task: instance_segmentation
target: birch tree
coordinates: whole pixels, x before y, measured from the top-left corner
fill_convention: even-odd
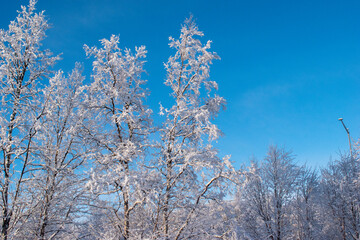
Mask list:
[[[293,157],[290,152],[283,148],[279,148],[275,146],[270,146],[267,154],[260,166],[253,164],[246,175],[246,181],[240,195],[240,208],[245,221],[244,226],[245,232],[253,239],[268,239],[272,240],[291,239],[293,231],[291,224],[291,207],[294,194],[296,191],[300,174],[300,168],[293,163]]]
[[[87,97],[86,104],[92,118],[88,125],[87,132],[91,145],[96,151],[93,156],[94,160],[94,166],[88,186],[95,195],[99,206],[106,212],[115,230],[115,236],[121,239],[129,239],[131,235],[131,214],[137,206],[141,205],[146,197],[146,191],[142,187],[142,179],[146,177],[140,171],[140,166],[139,162],[146,149],[146,143],[149,132],[149,127],[151,110],[144,105],[145,98],[148,93],[143,87],[146,81],[141,78],[146,51],[144,46],[135,48],[135,54],[128,49],[122,50],[118,47],[120,37],[112,35],[110,39],[101,39],[101,48],[84,46],[87,55],[95,58],[93,65],[93,81],[87,90]]]
[[[232,168],[228,158],[220,159],[217,155],[217,150],[210,144],[222,134],[212,120],[225,105],[225,99],[213,93],[219,88],[215,81],[210,80],[210,66],[213,60],[219,59],[216,53],[210,51],[211,41],[202,44],[199,38],[204,36],[190,17],[185,22],[181,29],[180,39],[170,38],[169,46],[177,51],[169,59],[165,66],[167,73],[165,84],[171,88],[174,104],[169,108],[161,107],[161,113],[166,119],[160,131],[161,138],[160,147],[160,154],[158,166],[160,172],[163,177],[162,188],[159,192],[159,200],[154,229],[157,234],[157,238],[173,239],[194,238],[200,238],[201,230],[194,228],[198,233],[187,231],[194,222],[204,198],[218,198],[214,187],[219,186],[226,175],[228,170]]]
[[[21,218],[23,212],[28,210],[27,205],[27,196],[25,196],[23,186],[25,181],[32,180],[28,178],[31,167],[30,157],[32,141],[38,129],[38,122],[43,114],[43,110],[37,107],[36,101],[39,90],[38,86],[42,79],[47,78],[50,68],[59,57],[54,57],[50,51],[41,49],[42,41],[45,37],[45,32],[49,27],[43,12],[36,13],[35,8],[36,0],[31,0],[27,7],[22,6],[21,10],[15,20],[10,23],[8,30],[0,30],[0,97],[1,101],[0,114],[0,148],[1,154],[0,167],[2,174],[0,180],[1,181],[0,188],[1,197],[0,201],[1,209],[1,233],[4,239],[10,238],[15,230],[16,224]]]
[[[30,191],[35,197],[36,206],[32,211],[32,220],[26,229],[21,230],[23,233],[27,233],[40,239],[53,239],[61,237],[63,239],[67,236],[75,237],[74,227],[76,219],[82,215],[80,200],[82,200],[84,191],[81,186],[84,186],[83,173],[84,169],[82,166],[85,160],[87,151],[81,136],[82,128],[86,115],[86,111],[81,107],[81,103],[83,96],[83,88],[82,83],[84,78],[81,74],[81,67],[78,63],[76,67],[69,76],[64,76],[63,72],[59,71],[55,76],[50,79],[50,83],[43,91],[44,101],[46,105],[43,118],[41,120],[41,126],[34,140],[34,154],[36,158],[41,160],[34,163],[39,169],[36,173],[31,175],[33,179],[33,184]]]
[[[271,194],[267,189],[262,176],[262,170],[257,162],[252,162],[247,172],[245,172],[245,180],[243,184],[239,186],[239,192],[237,198],[238,205],[236,212],[238,213],[237,220],[245,235],[250,239],[270,239],[274,235],[274,231],[272,223],[273,217],[271,211],[271,202],[270,204]]]
[[[326,214],[328,217],[324,219],[324,231],[325,236],[329,236],[331,234],[339,239],[347,240],[348,239],[359,239],[360,221],[360,204],[358,179],[359,173],[359,165],[357,155],[352,156],[341,154],[339,160],[330,163],[328,167],[322,170],[322,177],[321,186],[323,193],[321,198],[323,205],[323,214]]]
[[[267,181],[265,182],[267,189],[269,189],[271,193],[271,200],[273,220],[273,226],[274,234],[273,239],[280,240],[285,239],[291,230],[288,224],[289,220],[289,203],[298,183],[300,171],[300,168],[293,163],[293,157],[291,153],[282,148],[278,148],[270,145],[268,153],[263,166],[264,176]]]
[[[319,217],[317,213],[320,209],[320,203],[319,198],[321,197],[319,183],[319,177],[317,172],[305,166],[300,169],[299,182],[296,191],[296,199],[294,199],[293,208],[294,206],[293,217],[294,225],[295,227],[293,231],[294,237],[305,240],[320,239],[321,235],[321,226]]]

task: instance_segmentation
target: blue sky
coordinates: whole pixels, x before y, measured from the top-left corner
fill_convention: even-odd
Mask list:
[[[237,166],[248,161],[253,156],[260,160],[265,154],[269,144],[275,144],[292,149],[298,162],[321,167],[326,165],[330,157],[336,158],[339,150],[348,150],[347,134],[337,119],[343,117],[355,141],[360,134],[360,94],[360,5],[360,1],[320,1],[316,0],[292,1],[226,1],[204,0],[163,1],[83,0],[39,0],[37,9],[45,11],[52,26],[44,45],[56,53],[62,53],[63,60],[56,65],[68,72],[76,61],[84,63],[85,71],[88,75],[92,62],[84,57],[83,44],[97,45],[99,39],[109,38],[111,34],[119,34],[122,47],[132,48],[144,44],[148,50],[146,69],[149,88],[151,92],[148,102],[154,113],[158,114],[158,103],[168,100],[169,89],[162,84],[166,76],[163,64],[173,52],[168,46],[168,36],[178,37],[181,24],[192,12],[199,27],[205,34],[204,41],[209,39],[213,41],[213,48],[220,56],[222,60],[214,62],[211,71],[211,78],[219,83],[219,94],[227,100],[227,110],[221,113],[216,121],[225,134],[216,144],[222,155],[231,154]],[[20,5],[27,5],[27,1],[9,1],[1,0],[0,28],[7,28],[8,23],[16,17]]]

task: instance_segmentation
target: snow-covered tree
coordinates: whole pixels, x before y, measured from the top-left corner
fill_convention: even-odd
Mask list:
[[[219,191],[214,190],[216,186],[223,186],[223,179],[228,176],[229,170],[232,168],[228,158],[220,159],[217,155],[217,150],[210,144],[222,134],[212,120],[225,105],[225,99],[213,93],[218,87],[216,82],[211,80],[209,74],[212,61],[219,58],[215,52],[209,52],[211,41],[202,44],[199,38],[204,36],[190,17],[185,22],[181,29],[180,39],[170,38],[169,46],[177,51],[171,56],[165,66],[167,73],[165,84],[171,88],[174,104],[169,108],[161,107],[161,115],[165,115],[165,121],[160,130],[161,139],[160,144],[160,155],[158,161],[158,169],[163,177],[162,186],[159,192],[154,230],[157,238],[174,239],[204,238],[204,229],[195,225],[196,217],[199,213],[197,210],[202,208],[201,204],[207,203],[201,199],[220,199]],[[198,226],[202,225],[197,222]]]
[[[115,230],[116,236],[128,239],[131,235],[131,215],[134,210],[145,201],[147,190],[143,188],[145,172],[141,172],[141,166],[140,161],[146,150],[147,139],[150,132],[150,118],[151,110],[143,104],[148,91],[142,87],[146,81],[141,78],[146,51],[144,46],[137,47],[134,54],[129,49],[121,50],[118,45],[119,37],[113,35],[110,39],[101,40],[102,48],[84,46],[88,56],[93,56],[95,59],[93,63],[93,81],[87,89],[86,106],[91,115],[91,119],[87,124],[87,137],[90,141],[91,147],[95,150],[93,156],[93,169],[91,173],[91,178],[87,185],[96,197],[96,205],[106,211],[109,218]]]
[[[270,201],[270,192],[267,191],[264,181],[261,175],[261,170],[257,162],[252,162],[248,170],[244,173],[245,177],[245,181],[239,187],[239,192],[236,199],[237,199],[238,206],[236,209],[237,215],[238,213],[237,220],[241,229],[244,233],[249,239],[269,239],[269,236],[273,236],[273,231],[271,223],[272,219]]]
[[[53,57],[50,51],[42,49],[41,43],[45,36],[45,31],[49,28],[43,12],[36,13],[35,8],[36,0],[31,0],[27,8],[23,6],[16,19],[10,23],[8,30],[0,30],[0,98],[1,102],[0,111],[0,169],[2,173],[0,179],[0,190],[1,196],[0,201],[1,209],[1,233],[4,239],[8,239],[16,230],[15,226],[22,216],[28,209],[26,205],[28,201],[27,196],[24,195],[23,183],[28,180],[29,173],[31,170],[31,148],[33,138],[38,130],[39,120],[43,114],[43,109],[37,107],[38,104],[37,99],[39,91],[38,86],[40,81],[48,76],[50,67],[54,64],[58,57]]]
[[[76,218],[82,214],[80,200],[82,200],[84,180],[79,177],[83,175],[83,169],[81,169],[86,157],[86,149],[82,140],[81,135],[84,120],[86,117],[86,113],[81,106],[83,91],[82,83],[84,78],[81,74],[81,67],[79,63],[69,76],[65,77],[61,71],[51,78],[49,85],[44,90],[43,98],[46,104],[44,115],[40,122],[41,126],[34,140],[34,155],[38,160],[33,164],[39,168],[37,172],[31,175],[33,179],[33,183],[29,191],[33,197],[36,204],[32,211],[29,223],[25,225],[27,229],[22,229],[23,236],[29,234],[40,239],[44,239],[65,238],[65,236],[74,236],[74,226]]]
[[[359,239],[360,225],[360,194],[359,196],[360,189],[358,184],[359,170],[359,160],[356,153],[352,156],[341,154],[340,159],[334,162],[331,162],[327,168],[322,170],[321,179],[321,183],[322,193],[321,197],[322,203],[322,216],[328,216],[322,220],[324,225],[323,230],[326,237],[334,236],[334,238],[346,240],[349,239]]]
[[[319,177],[317,171],[310,169],[305,166],[301,166],[300,172],[299,179],[296,192],[296,197],[293,202],[293,209],[292,219],[294,228],[293,233],[294,237],[305,240],[320,239],[321,237],[321,226],[319,217],[318,213],[320,205],[319,198],[321,197],[320,193],[319,182]]]
[[[291,230],[288,220],[289,212],[289,203],[296,189],[296,186],[298,182],[300,171],[299,167],[293,163],[293,157],[290,152],[287,151],[283,148],[278,148],[275,146],[270,146],[262,167],[263,171],[263,178],[266,178],[265,184],[271,195],[271,205],[273,232],[273,238],[277,240],[285,239]]]
[[[210,77],[210,66],[219,56],[210,50],[211,41],[201,42],[202,34],[191,17],[184,22],[178,39],[170,37],[169,47],[175,52],[164,65],[167,73],[165,84],[170,90],[170,100],[164,100],[160,108],[159,125],[152,127],[151,111],[145,104],[148,93],[143,78],[146,47],[137,47],[134,51],[119,48],[119,36],[101,40],[101,47],[84,47],[87,56],[94,59],[91,79],[88,85],[83,85],[82,67],[78,64],[68,76],[60,70],[55,73],[51,69],[59,57],[42,47],[48,25],[43,12],[35,11],[36,0],[30,0],[28,7],[23,7],[7,30],[0,30],[0,217],[1,239],[175,239],[212,239],[325,240],[329,239],[360,240],[360,174],[358,146],[349,155],[343,154],[319,173],[304,166],[295,165],[292,153],[282,148],[270,146],[266,157],[260,162],[252,162],[246,171],[235,171],[228,156],[221,158],[213,144],[222,135],[214,120],[225,105],[225,100],[216,94],[218,86]],[[235,199],[231,199],[233,187],[236,182],[238,189]]]
[[[241,212],[240,221],[246,234],[251,239],[269,239],[274,240],[289,239],[293,231],[291,224],[291,202],[296,191],[300,172],[300,168],[293,163],[293,156],[283,148],[279,148],[275,146],[270,146],[267,155],[264,160],[260,165],[253,163],[246,175],[246,180],[243,187],[240,190],[239,196],[240,214]]]

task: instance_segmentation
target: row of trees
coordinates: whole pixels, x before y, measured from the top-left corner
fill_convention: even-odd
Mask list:
[[[166,64],[167,78],[165,83],[172,91],[173,105],[166,108],[161,106],[162,123],[152,123],[151,111],[145,104],[148,92],[144,87],[146,81],[142,79],[146,50],[144,46],[135,48],[135,53],[129,49],[121,50],[117,36],[101,40],[101,47],[83,46],[87,56],[93,59],[93,69],[89,80],[83,76],[81,64],[77,64],[70,74],[52,70],[59,57],[42,48],[42,41],[49,26],[43,13],[35,10],[36,0],[30,0],[29,5],[21,10],[15,20],[11,22],[8,30],[0,31],[0,77],[1,115],[0,119],[1,179],[0,187],[1,223],[2,239],[127,239],[131,238],[166,239],[184,239],[208,234],[204,227],[195,223],[211,199],[221,199],[226,182],[235,173],[227,157],[221,160],[211,142],[219,137],[220,132],[212,120],[225,104],[224,99],[216,95],[217,84],[209,79],[210,64],[219,57],[210,50],[210,41],[203,45],[199,39],[202,34],[190,18],[183,25],[179,39],[170,38],[170,45],[175,51]]]
[[[221,159],[212,144],[222,133],[212,121],[225,105],[225,100],[216,94],[217,84],[209,78],[210,64],[219,57],[210,50],[210,40],[204,44],[199,40],[202,34],[190,17],[183,25],[179,39],[170,38],[170,47],[175,51],[165,65],[167,74],[165,85],[171,89],[172,106],[160,106],[161,122],[153,122],[152,112],[146,105],[147,91],[143,77],[146,47],[121,50],[117,36],[101,40],[98,47],[84,46],[86,55],[94,61],[90,80],[84,76],[82,66],[78,63],[70,74],[54,70],[53,66],[60,59],[48,50],[43,49],[42,44],[48,25],[43,13],[35,10],[36,0],[30,0],[29,6],[22,8],[15,20],[10,23],[9,30],[0,30],[0,151],[1,239],[359,239],[359,169],[356,154],[351,157],[344,155],[319,173],[304,166],[296,166],[291,154],[284,149],[272,147],[263,161],[239,170],[233,168],[228,156]]]
[[[358,155],[350,156],[342,153],[340,159],[333,162],[319,172],[304,166],[295,165],[292,154],[284,149],[271,146],[264,160],[259,163],[253,162],[245,173],[245,179],[238,192],[235,203],[237,211],[236,216],[238,229],[240,233],[240,239],[327,239],[340,239],[344,240],[351,239],[359,239],[360,223],[360,185],[358,181],[360,174]]]

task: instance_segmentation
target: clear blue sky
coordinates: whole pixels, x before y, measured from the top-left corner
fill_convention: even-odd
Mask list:
[[[181,23],[192,12],[200,28],[205,34],[204,40],[213,39],[213,49],[223,58],[212,65],[211,78],[219,83],[219,94],[227,99],[227,110],[221,113],[216,122],[226,135],[216,143],[222,154],[231,154],[237,166],[248,161],[251,156],[261,159],[265,154],[269,144],[277,144],[293,150],[299,163],[305,162],[313,166],[325,166],[331,155],[336,158],[338,150],[348,150],[346,132],[337,119],[342,116],[355,140],[360,134],[360,1],[321,1],[315,0],[293,1],[240,1],[191,0],[173,1],[165,0],[161,1],[88,0],[39,0],[37,8],[45,11],[53,27],[49,30],[45,46],[56,53],[62,53],[63,60],[56,66],[67,71],[73,67],[75,61],[83,62],[87,73],[91,67],[90,60],[86,59],[83,49],[83,44],[94,45],[102,38],[109,38],[111,34],[120,34],[121,46],[131,48],[140,45],[145,45],[149,51],[146,65],[148,84],[151,94],[148,102],[156,115],[158,111],[158,103],[168,98],[169,90],[163,83],[166,74],[162,64],[173,52],[167,45],[169,36],[178,37]],[[7,28],[9,21],[14,19],[21,5],[27,5],[27,1],[22,0],[18,1],[1,0],[0,28]]]

